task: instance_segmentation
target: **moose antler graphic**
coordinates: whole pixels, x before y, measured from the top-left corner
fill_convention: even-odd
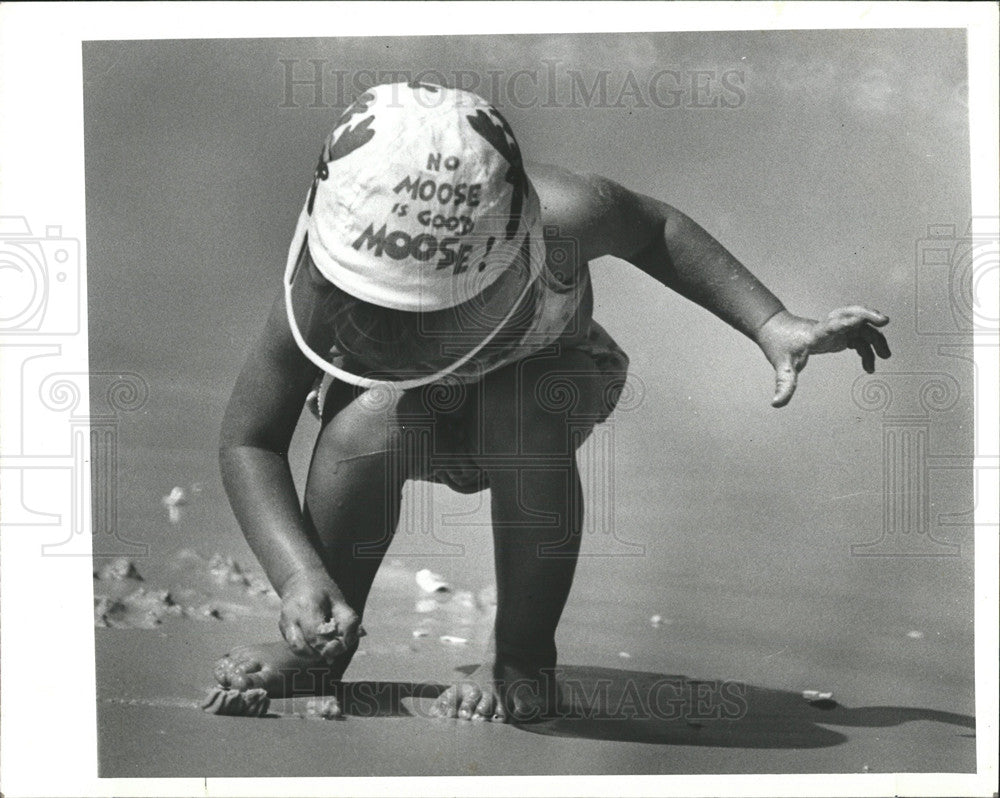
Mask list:
[[[329,176],[328,164],[346,156],[371,140],[376,132],[370,127],[375,115],[370,115],[353,127],[348,126],[337,136],[337,130],[350,122],[355,115],[367,112],[376,97],[370,92],[365,92],[343,113],[333,131],[321,151],[308,201],[308,214],[312,213],[319,180],[326,180]]]
[[[374,137],[375,131],[369,128],[375,116],[368,116],[356,126],[346,128],[342,134],[328,145],[327,163],[335,161],[345,156],[364,145]]]
[[[516,233],[519,225],[524,199],[528,192],[529,184],[523,165],[521,153],[508,123],[499,112],[491,108],[489,115],[481,109],[472,115],[466,117],[471,127],[500,153],[510,165],[505,178],[513,187],[510,216],[505,233],[506,240],[512,239]]]

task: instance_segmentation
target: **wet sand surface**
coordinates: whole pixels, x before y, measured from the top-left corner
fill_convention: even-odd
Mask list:
[[[463,658],[412,650],[355,668],[357,678],[372,679],[370,695],[387,698],[374,712],[366,701],[359,715],[331,721],[296,717],[290,713],[305,713],[305,698],[272,701],[272,718],[213,717],[196,710],[203,675],[192,657],[177,657],[177,652],[214,651],[265,629],[242,623],[223,634],[209,634],[203,629],[176,636],[155,632],[103,634],[99,639],[98,661],[101,672],[101,774],[108,776],[444,775],[614,773],[875,772],[972,770],[974,758],[973,728],[967,715],[909,707],[875,706],[815,708],[791,691],[749,687],[747,716],[736,720],[704,719],[698,721],[659,719],[560,720],[522,727],[427,719],[413,714],[429,709],[431,698],[447,679],[461,676],[444,665]],[[563,671],[593,688],[599,678],[610,678],[614,693],[630,678],[640,685],[665,676],[616,667],[568,666]],[[124,656],[145,668],[140,681],[108,662]],[[417,684],[404,676],[415,670],[432,678]],[[154,666],[167,661],[178,668],[168,675]],[[427,698],[394,699],[426,691]]]
[[[479,659],[469,651],[446,650],[436,641],[370,643],[351,669],[352,688],[358,696],[342,721],[306,718],[306,698],[273,700],[267,719],[218,717],[198,711],[211,658],[244,641],[271,637],[273,623],[239,620],[217,629],[202,626],[171,630],[109,630],[98,633],[100,773],[107,776],[452,775],[578,773],[895,772],[970,772],[974,767],[974,720],[968,715],[919,703],[865,699],[864,677],[845,678],[837,669],[811,666],[814,682],[838,687],[836,706],[813,705],[802,698],[795,679],[767,679],[774,687],[740,683],[746,714],[732,719],[719,716],[713,697],[715,680],[739,675],[712,656],[697,667],[662,669],[663,642],[629,646],[633,653],[626,664],[613,652],[588,656],[583,645],[566,646],[561,676],[594,696],[605,683],[604,717],[558,719],[520,727],[431,719],[425,716],[435,694]],[[410,630],[381,617],[379,637],[404,641]],[[689,685],[699,679],[708,685],[704,707],[695,711]],[[672,713],[670,700],[684,700],[683,713]],[[929,681],[926,692],[940,696],[948,693]],[[608,638],[612,648],[627,642],[622,634]],[[629,684],[636,685],[630,701],[624,696]],[[664,686],[656,696],[650,685]]]
[[[342,720],[309,717],[307,698],[273,700],[266,718],[219,717],[200,712],[215,659],[237,644],[276,639],[277,604],[238,537],[207,530],[233,527],[217,487],[191,493],[176,524],[161,506],[135,510],[159,544],[133,562],[142,582],[112,558],[95,561],[100,775],[104,776],[441,775],[594,773],[971,772],[975,766],[974,703],[966,560],[849,559],[826,536],[828,530],[776,530],[772,537],[746,537],[735,550],[706,535],[666,537],[654,507],[633,514],[629,537],[590,536],[559,634],[561,680],[570,708],[562,717],[516,727],[427,718],[434,696],[478,663],[493,612],[489,540],[479,499],[434,492],[442,520],[463,512],[464,529],[445,527],[432,539],[402,531],[380,574],[364,619],[369,632],[346,676],[349,695]],[[706,500],[712,524],[723,528],[736,500],[724,492]],[[416,580],[423,568],[443,576],[449,590],[429,594]],[[805,537],[801,546],[775,548],[794,534]],[[807,701],[807,690],[833,694],[832,699]],[[670,521],[680,525],[697,521],[674,511]],[[205,464],[181,457],[196,472]],[[161,479],[172,470],[160,460]]]

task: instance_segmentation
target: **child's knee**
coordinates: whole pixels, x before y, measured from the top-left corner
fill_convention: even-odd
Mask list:
[[[355,495],[365,495],[377,503],[385,499],[378,491],[384,491],[388,485],[387,477],[394,473],[400,488],[408,475],[402,471],[402,463],[393,460],[398,449],[395,442],[393,415],[387,414],[372,414],[352,412],[350,408],[346,408],[326,423],[316,444],[305,488],[305,503],[312,508],[323,506],[338,496],[340,502],[346,498],[345,490]]]
[[[318,445],[325,458],[335,460],[352,459],[363,455],[391,452],[397,447],[399,427],[396,414],[392,408],[382,408],[370,409],[358,407],[356,403],[345,408],[326,423],[321,433]]]

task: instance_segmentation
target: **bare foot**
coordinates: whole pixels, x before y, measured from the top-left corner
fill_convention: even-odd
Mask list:
[[[205,699],[200,707],[209,714],[251,717],[266,717],[269,704],[269,698],[263,689],[254,689],[242,691],[215,687],[208,691]]]
[[[533,667],[497,657],[486,661],[466,679],[452,685],[438,697],[430,711],[431,716],[465,720],[503,722],[528,722],[540,720],[551,714],[559,705],[559,692],[552,668]]]
[[[214,674],[221,687],[243,691],[264,688],[270,698],[282,698],[294,695],[330,695],[339,686],[339,682],[354,650],[338,657],[332,665],[320,659],[306,659],[293,653],[285,641],[236,647],[215,663]]]

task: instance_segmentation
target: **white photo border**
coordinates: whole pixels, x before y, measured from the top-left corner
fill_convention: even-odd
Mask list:
[[[501,33],[920,28],[964,28],[968,35],[973,217],[998,216],[998,5],[991,3],[750,3],[680,2],[674,3],[420,3],[364,4],[308,3],[114,3],[4,4],[0,9],[0,64],[2,68],[0,145],[3,161],[0,213],[60,226],[64,235],[77,238],[85,267],[85,240],[82,42],[90,40],[245,38]],[[42,558],[36,538],[7,528],[2,536],[2,775],[5,796],[275,795],[384,794],[433,795],[547,794],[552,795],[991,795],[997,783],[997,564],[1000,559],[996,527],[980,521],[999,502],[996,481],[986,480],[978,500],[975,534],[977,774],[911,774],[703,776],[428,778],[98,779],[97,770],[94,644],[89,557]],[[996,467],[998,430],[998,341],[976,338],[976,467]],[[86,304],[83,300],[79,332],[16,342],[16,346],[56,347],[60,365],[68,371],[88,371]],[[18,407],[10,396],[1,404],[5,456],[21,424],[32,424],[31,407]],[[4,388],[17,383],[19,359],[9,348],[0,362]],[[64,654],[49,656],[35,641],[57,639]],[[0,506],[9,506],[11,484],[0,484]],[[57,448],[66,430],[45,431]],[[79,535],[85,553],[90,535]]]

